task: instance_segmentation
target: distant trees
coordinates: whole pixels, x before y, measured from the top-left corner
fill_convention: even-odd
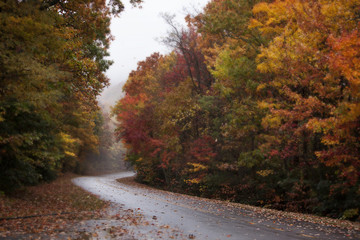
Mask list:
[[[295,0],[285,1],[212,0],[199,15],[187,17],[188,29],[180,29],[173,23],[171,17],[165,17],[172,30],[164,42],[173,47],[173,52],[165,56],[154,54],[139,64],[138,70],[132,72],[124,88],[126,96],[117,103],[113,111],[120,123],[117,133],[128,145],[129,151],[127,158],[137,168],[140,181],[198,195],[222,198],[258,205],[269,205],[275,208],[315,213],[335,217],[354,219],[359,216],[359,155],[360,148],[359,115],[359,12],[360,6],[358,1],[333,1]]]
[[[98,138],[98,147],[97,145],[98,152],[90,151],[85,153],[82,160],[79,165],[80,172],[84,174],[101,174],[110,173],[116,171],[121,171],[131,167],[129,163],[124,161],[126,150],[124,146],[121,142],[116,141],[114,134],[115,126],[114,120],[110,118],[110,114],[102,108],[98,113],[95,119],[95,126],[94,130],[95,134]]]
[[[95,121],[98,111],[96,98],[104,87],[109,83],[104,71],[110,66],[111,61],[105,59],[111,38],[109,26],[111,14],[117,14],[123,8],[120,1],[110,1],[112,8],[108,7],[105,0],[97,1],[92,0],[70,1],[46,1],[34,0],[30,1],[2,0],[0,4],[0,154],[0,191],[8,191],[27,184],[35,184],[40,181],[54,178],[59,171],[74,170],[87,151],[97,151],[98,138],[95,128]]]

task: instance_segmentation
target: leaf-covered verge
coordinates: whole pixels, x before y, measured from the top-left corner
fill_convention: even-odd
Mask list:
[[[96,219],[102,216],[102,212],[109,203],[100,200],[95,196],[74,185],[70,180],[77,175],[71,174],[67,174],[50,183],[45,183],[40,185],[19,190],[8,196],[0,196],[0,237],[13,236],[20,236],[26,234],[35,234],[40,235],[44,234],[49,237],[64,232],[73,225],[83,220]]]

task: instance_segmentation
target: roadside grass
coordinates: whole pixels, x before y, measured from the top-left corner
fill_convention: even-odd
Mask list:
[[[31,233],[52,235],[52,233],[64,232],[68,227],[77,222],[90,219],[96,219],[101,217],[101,211],[107,207],[108,203],[100,200],[95,196],[74,185],[70,180],[78,175],[67,173],[50,183],[45,183],[37,186],[24,188],[7,196],[0,196],[0,237],[11,236],[15,234],[26,234]]]

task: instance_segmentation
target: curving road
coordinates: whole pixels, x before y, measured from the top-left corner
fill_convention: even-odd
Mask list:
[[[120,206],[130,209],[135,209],[141,213],[145,218],[152,222],[151,226],[167,226],[161,231],[169,230],[181,232],[181,234],[172,235],[171,238],[182,239],[218,239],[255,240],[315,239],[360,239],[360,231],[332,227],[327,223],[322,224],[305,221],[296,220],[299,216],[303,217],[307,215],[289,214],[225,202],[194,197],[162,191],[140,186],[136,184],[131,184],[119,183],[116,179],[129,177],[135,174],[132,172],[122,172],[122,173],[107,175],[96,177],[82,177],[74,179],[73,182],[84,189],[97,195],[101,198],[115,203],[115,206]],[[146,230],[141,230],[146,236]],[[324,222],[320,218],[318,222]]]

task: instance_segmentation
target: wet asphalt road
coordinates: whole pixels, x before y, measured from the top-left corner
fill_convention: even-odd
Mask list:
[[[137,187],[136,185],[129,185],[117,182],[116,179],[133,176],[134,172],[122,172],[122,173],[107,175],[96,177],[82,177],[74,179],[73,182],[84,189],[97,195],[103,199],[120,205],[129,209],[135,209],[143,214],[146,219],[153,222],[167,226],[171,229],[175,229],[183,233],[177,239],[212,239],[263,240],[310,239],[360,239],[360,232],[331,227],[320,224],[316,224],[295,220],[288,217],[284,217],[259,210],[248,209],[225,202],[194,197],[146,188]]]

